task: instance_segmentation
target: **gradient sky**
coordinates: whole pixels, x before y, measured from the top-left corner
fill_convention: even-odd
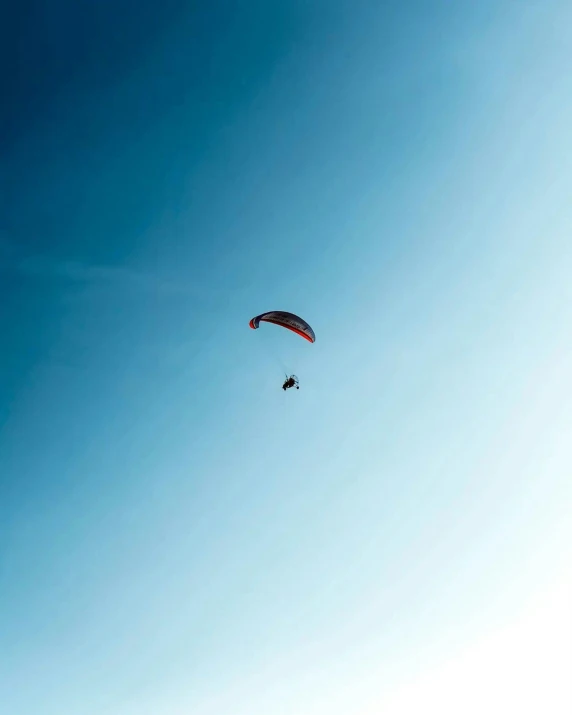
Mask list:
[[[572,336],[572,5],[567,0],[391,1],[355,0],[55,1],[15,4],[1,28],[0,183],[0,708],[8,715],[259,715],[568,714],[572,709]],[[249,331],[249,318],[271,308],[301,313],[317,331],[314,346],[272,325]],[[283,365],[300,376],[301,390],[282,393]]]

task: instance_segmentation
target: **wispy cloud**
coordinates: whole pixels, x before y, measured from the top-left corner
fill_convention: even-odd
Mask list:
[[[195,284],[173,279],[159,273],[124,265],[99,264],[77,259],[64,259],[42,254],[30,254],[9,232],[0,229],[0,267],[6,270],[28,276],[34,276],[90,286],[103,285],[126,289],[155,292],[166,294],[194,294],[201,288]]]
[[[20,260],[19,267],[22,272],[33,275],[51,276],[78,283],[113,283],[150,290],[159,289],[179,292],[184,290],[184,286],[159,276],[148,273],[124,266],[101,265],[74,260],[55,260],[40,256]]]
[[[78,260],[62,260],[49,257],[37,256],[20,257],[16,262],[15,268],[24,275],[57,279],[69,282],[90,285],[99,285],[114,286],[118,288],[174,294],[186,294],[195,292],[196,286],[189,285],[152,272],[147,272],[127,266],[94,264]]]

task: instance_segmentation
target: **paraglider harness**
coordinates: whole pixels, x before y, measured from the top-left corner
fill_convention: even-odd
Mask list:
[[[285,381],[282,387],[284,391],[285,391],[290,388],[295,387],[299,390],[299,383],[298,378],[294,375],[290,375],[292,376],[287,376]]]

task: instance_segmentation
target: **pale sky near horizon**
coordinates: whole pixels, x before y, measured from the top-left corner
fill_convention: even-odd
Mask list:
[[[4,53],[0,121],[0,708],[9,715],[401,715],[425,712],[441,715],[566,715],[572,711],[572,171],[572,6],[563,0],[524,1],[214,0],[210,3],[55,0],[13,10],[0,35]],[[251,316],[275,308],[305,316],[317,334],[314,346],[270,324],[249,330]],[[284,369],[299,375],[300,391],[281,391]]]

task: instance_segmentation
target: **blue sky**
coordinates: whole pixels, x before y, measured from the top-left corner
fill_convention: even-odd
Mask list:
[[[572,280],[572,102],[569,82],[571,9],[566,1],[512,2],[227,1],[77,4],[62,0],[14,11],[0,38],[4,52],[0,144],[0,317],[0,701],[9,715],[88,715],[349,714],[570,712],[572,663],[571,582]],[[249,318],[270,309],[290,310],[306,317],[317,332],[314,346],[271,325],[249,331]],[[301,391],[282,393],[283,363],[300,377]]]

